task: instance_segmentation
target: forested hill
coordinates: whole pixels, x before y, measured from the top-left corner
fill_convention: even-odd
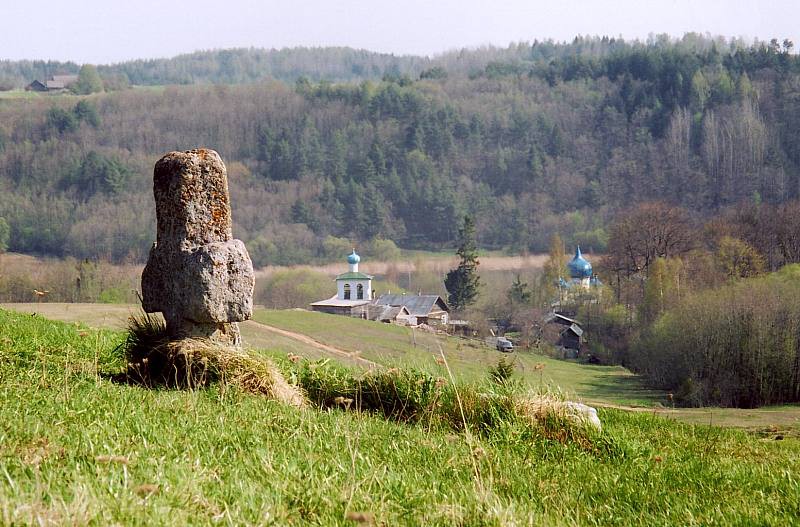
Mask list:
[[[142,260],[155,233],[149,182],[154,161],[167,150],[207,146],[219,150],[230,170],[237,235],[246,241],[257,264],[298,262],[336,253],[353,241],[387,237],[403,247],[444,248],[451,244],[462,214],[474,214],[483,247],[541,251],[554,231],[568,240],[602,250],[609,218],[636,202],[660,199],[679,204],[706,216],[740,203],[777,203],[797,198],[800,191],[800,62],[788,43],[759,44],[751,47],[690,36],[678,42],[627,43],[610,39],[580,39],[568,44],[539,43],[454,53],[433,59],[385,58],[400,65],[394,70],[381,61],[373,73],[383,80],[330,83],[321,61],[316,75],[286,54],[285,70],[299,74],[295,82],[265,81],[232,85],[135,88],[81,97],[0,98],[0,216],[10,227],[9,249],[22,252]],[[141,67],[142,78],[167,80],[177,62],[142,61],[108,68]],[[220,80],[187,66],[194,79]],[[244,70],[241,61],[231,60],[231,75]],[[230,57],[246,57],[250,51],[233,50]],[[315,57],[311,51],[297,51],[296,57]]]

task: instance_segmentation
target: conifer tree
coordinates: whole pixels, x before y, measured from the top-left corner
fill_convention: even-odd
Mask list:
[[[458,267],[449,271],[445,279],[445,286],[449,294],[448,300],[453,309],[460,310],[474,303],[480,286],[480,279],[477,273],[479,262],[477,256],[477,248],[475,238],[475,228],[473,219],[469,216],[465,216],[463,225],[459,230],[459,246],[456,254],[461,258]]]
[[[515,280],[512,284],[507,294],[509,301],[513,304],[517,304],[526,305],[531,303],[533,296],[532,292],[529,288],[528,283],[521,280],[521,276],[517,273]]]

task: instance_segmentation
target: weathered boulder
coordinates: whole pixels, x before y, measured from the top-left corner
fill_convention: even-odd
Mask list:
[[[190,337],[204,337],[221,343],[238,345],[240,340],[237,322],[249,319],[252,314],[252,297],[254,286],[253,265],[242,241],[233,239],[230,203],[225,165],[214,150],[200,149],[183,152],[171,152],[157,162],[154,171],[154,191],[157,221],[157,240],[152,249],[142,275],[143,309],[147,312],[162,312],[167,323],[167,329],[175,338]]]
[[[600,420],[596,409],[583,403],[573,402],[568,401],[564,403],[566,410],[566,415],[567,419],[578,425],[584,425],[593,428],[598,431],[602,431],[602,424]]]

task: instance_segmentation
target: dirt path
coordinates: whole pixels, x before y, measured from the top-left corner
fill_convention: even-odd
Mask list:
[[[0,307],[28,313],[36,313],[49,319],[67,322],[80,322],[99,329],[125,329],[129,317],[138,311],[138,307],[133,305],[87,304],[45,303],[28,303],[26,304],[0,304]],[[344,362],[367,368],[379,368],[378,364],[359,356],[358,353],[350,352],[321,343],[310,337],[250,320],[242,324],[242,329],[256,336],[262,336],[266,332],[279,335],[302,343],[318,350],[324,355],[331,355],[345,360]]]
[[[286,337],[296,340],[327,353],[344,358],[350,361],[358,363],[360,365],[371,369],[381,367],[376,363],[368,360],[358,355],[358,353],[345,351],[322,343],[312,338],[305,335],[285,330],[272,326],[251,320],[247,323],[251,326],[255,326],[280,335]]]

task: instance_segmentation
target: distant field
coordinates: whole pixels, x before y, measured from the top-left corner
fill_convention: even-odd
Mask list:
[[[401,257],[394,261],[371,261],[367,259],[361,264],[361,271],[377,275],[385,275],[390,269],[396,272],[405,273],[423,270],[443,273],[457,265],[457,258],[451,253],[437,253],[425,251],[403,251]],[[491,252],[480,255],[480,271],[524,271],[541,269],[549,256],[542,254],[508,256],[499,252]],[[339,261],[316,265],[276,266],[268,266],[258,269],[256,273],[258,278],[264,278],[278,271],[289,269],[308,269],[332,276],[342,273],[346,265],[343,258]],[[29,265],[55,261],[51,258],[44,258],[16,253],[4,253],[1,257],[6,265]],[[133,273],[140,274],[144,265],[125,265]]]
[[[457,258],[451,253],[438,253],[423,251],[403,251],[403,255],[395,261],[371,261],[367,258],[360,266],[363,272],[379,275],[384,275],[391,269],[399,273],[413,272],[423,270],[443,273],[457,265]],[[491,252],[479,256],[479,270],[484,271],[523,271],[541,269],[548,258],[547,254],[535,254],[523,256],[511,256],[496,252]],[[308,269],[332,276],[339,274],[343,271],[344,264],[343,260],[326,264],[292,266],[292,268]],[[258,277],[265,277],[279,270],[288,269],[284,266],[268,266],[257,270]]]
[[[43,92],[37,92],[21,90],[11,90],[9,91],[0,91],[0,99],[33,99],[39,97],[51,98],[54,97],[78,97],[70,92],[51,93]]]
[[[299,310],[274,311],[257,309],[253,321],[241,324],[245,345],[279,354],[293,353],[313,360],[326,358],[357,366],[361,364],[358,357],[387,366],[412,366],[447,375],[435,359],[442,348],[452,371],[461,379],[472,380],[484,377],[502,354],[483,344],[452,338],[444,338],[409,328]],[[544,383],[559,387],[565,392],[590,403],[613,407],[620,406],[692,423],[740,427],[757,430],[778,430],[788,434],[800,434],[800,406],[782,406],[749,410],[716,408],[684,409],[669,409],[664,393],[648,389],[635,376],[622,367],[585,365],[522,352],[516,352],[506,357],[515,359],[518,373],[525,382],[533,386]],[[0,308],[37,313],[49,319],[83,323],[96,328],[121,329],[138,307],[131,305],[77,304],[1,304]],[[311,344],[269,331],[258,323],[297,333],[323,345],[331,346],[353,356],[331,352]],[[539,363],[545,366],[537,370]]]

